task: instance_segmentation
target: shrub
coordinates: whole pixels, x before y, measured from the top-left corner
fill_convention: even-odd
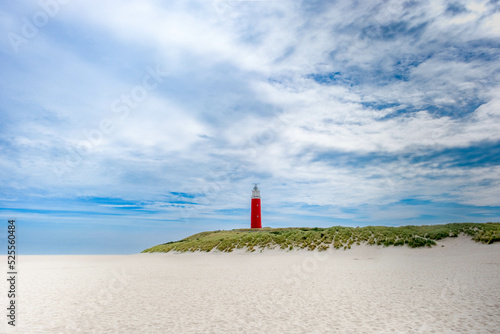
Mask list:
[[[391,227],[385,226],[368,226],[360,228],[354,228],[338,226],[327,228],[287,228],[273,229],[269,228],[258,230],[244,229],[225,231],[202,232],[178,241],[172,241],[152,247],[142,252],[162,252],[177,251],[181,252],[192,251],[210,251],[214,249],[226,252],[230,252],[237,248],[246,248],[250,252],[254,252],[256,247],[261,249],[279,247],[283,249],[292,249],[296,247],[310,249],[326,250],[331,246],[336,249],[349,249],[353,243],[359,244],[365,241],[368,245],[401,246],[406,244],[410,247],[430,247],[436,244],[434,240],[440,240],[447,237],[456,237],[462,233],[470,236],[473,240],[487,244],[496,242],[500,242],[500,223],[488,223],[484,224],[470,223],[458,223],[453,224]]]

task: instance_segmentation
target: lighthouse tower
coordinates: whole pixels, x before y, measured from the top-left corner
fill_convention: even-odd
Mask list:
[[[251,207],[251,228],[262,228],[261,217],[261,204],[260,191],[256,183],[255,185],[252,192]]]

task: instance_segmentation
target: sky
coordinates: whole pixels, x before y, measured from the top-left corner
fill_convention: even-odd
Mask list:
[[[6,247],[7,219],[16,219],[18,250],[23,254],[131,254],[160,243],[179,239],[201,231],[250,227],[250,195],[255,182],[261,188],[263,227],[306,226],[310,227],[384,225],[392,226],[463,222],[500,222],[500,1],[328,1],[258,0],[240,1],[208,0],[156,1],[152,0],[104,1],[52,0],[30,1],[5,0],[0,3],[0,216],[6,222],[0,246]]]

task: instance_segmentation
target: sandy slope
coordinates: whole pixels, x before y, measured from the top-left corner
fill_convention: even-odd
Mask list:
[[[490,245],[477,244],[465,238],[449,239],[431,249],[411,249],[404,247],[389,247],[360,246],[348,251],[310,252],[292,252],[268,251],[260,254],[239,252],[230,254],[142,254],[125,256],[21,256],[18,309],[18,326],[14,329],[7,326],[5,318],[0,325],[0,333],[313,333],[497,333],[500,326],[500,244]],[[5,306],[8,300],[2,291],[2,302]],[[6,292],[6,283],[2,281],[1,290]]]

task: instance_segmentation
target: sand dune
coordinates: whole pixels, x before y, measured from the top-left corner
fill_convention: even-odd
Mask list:
[[[443,241],[431,249],[411,249],[404,247],[359,246],[347,251],[339,250],[320,253],[307,251],[248,253],[143,254],[122,256],[21,256],[19,270],[18,326],[11,328],[3,319],[0,333],[497,333],[500,326],[500,244],[489,245],[479,244],[462,237]],[[2,282],[1,291],[7,291],[6,282]]]

